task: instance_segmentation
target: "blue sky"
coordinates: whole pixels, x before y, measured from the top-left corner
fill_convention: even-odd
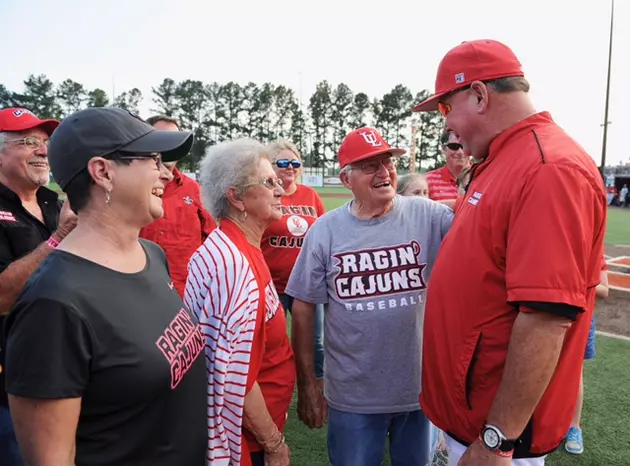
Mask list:
[[[166,77],[207,81],[268,82],[289,85],[307,100],[318,81],[326,79],[334,85],[344,81],[354,91],[380,96],[401,82],[416,92],[425,87],[432,91],[438,62],[446,51],[464,40],[491,38],[505,42],[517,53],[532,84],[532,96],[538,109],[547,111],[600,162],[610,7],[609,0],[531,0],[519,3],[493,0],[434,2],[391,0],[370,4],[353,0],[290,1],[286,0],[245,1],[159,0],[65,0],[58,2],[39,0],[0,0],[0,48],[3,58],[0,82],[17,91],[29,73],[44,73],[57,83],[69,77],[91,88],[99,86],[111,94],[138,87],[146,97],[141,108],[146,117],[151,105],[149,91]],[[608,162],[629,161],[630,153],[624,135],[630,131],[630,20],[630,1],[617,0],[608,151]]]

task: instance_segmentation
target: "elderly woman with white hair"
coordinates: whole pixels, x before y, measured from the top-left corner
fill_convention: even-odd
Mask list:
[[[200,181],[204,203],[219,225],[191,258],[185,293],[185,302],[198,318],[203,328],[208,376],[208,434],[207,457],[210,465],[249,466],[285,466],[290,464],[290,451],[284,440],[283,431],[295,383],[295,371],[293,355],[286,330],[285,314],[261,250],[261,239],[268,226],[282,216],[281,200],[285,191],[271,164],[271,156],[263,145],[248,138],[221,143],[211,148],[201,163]]]

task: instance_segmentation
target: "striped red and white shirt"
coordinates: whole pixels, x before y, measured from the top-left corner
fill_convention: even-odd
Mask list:
[[[446,166],[431,171],[426,174],[426,179],[428,186],[428,194],[430,199],[437,201],[456,199],[458,196],[457,180]]]
[[[186,305],[197,316],[205,338],[205,353],[208,376],[208,441],[207,464],[214,466],[251,466],[250,452],[262,449],[250,435],[246,436],[242,421],[245,396],[257,381],[260,386],[269,412],[279,429],[283,430],[295,382],[293,356],[287,334],[284,313],[260,250],[248,243],[241,230],[229,220],[223,219],[219,228],[215,229],[191,258],[188,268],[189,272],[184,297]],[[274,380],[272,389],[266,380]]]

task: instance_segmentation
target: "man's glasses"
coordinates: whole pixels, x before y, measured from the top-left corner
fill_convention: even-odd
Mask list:
[[[35,136],[28,136],[23,138],[6,141],[13,143],[26,146],[27,148],[32,150],[36,150],[44,146],[48,146],[49,140],[42,141],[42,140]]]
[[[463,147],[461,144],[457,143],[447,143],[449,144],[445,144],[444,146],[453,151],[457,151],[463,149]]]
[[[353,164],[353,168],[361,170],[365,174],[373,174],[379,171],[381,165],[383,165],[386,169],[390,170],[396,167],[397,162],[397,158],[392,156],[378,160],[371,160],[360,162]]]
[[[281,179],[272,177],[269,177],[264,179],[253,182],[243,185],[243,187],[248,187],[258,185],[262,185],[271,190],[278,188],[283,186],[283,183]]]
[[[145,160],[150,159],[154,160],[158,169],[162,166],[162,156],[158,152],[153,154],[135,155],[126,155],[115,157],[115,159],[122,160]]]
[[[297,170],[298,169],[302,166],[301,162],[298,160],[280,159],[275,161],[275,165],[279,168],[285,169],[289,167],[290,166]]]

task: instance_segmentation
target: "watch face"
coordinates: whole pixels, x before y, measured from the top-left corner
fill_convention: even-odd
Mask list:
[[[487,447],[493,449],[497,448],[499,446],[500,440],[498,433],[492,429],[486,429],[483,433],[483,440]]]

